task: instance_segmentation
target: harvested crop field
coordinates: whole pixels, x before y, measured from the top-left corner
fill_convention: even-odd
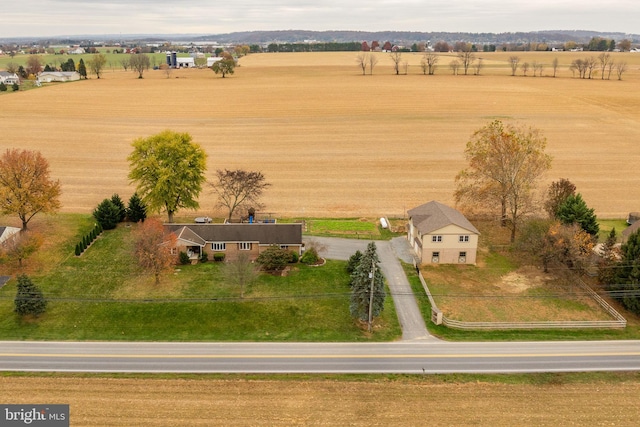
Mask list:
[[[542,384],[448,383],[433,384],[428,382],[412,381],[371,382],[316,380],[306,381],[145,379],[93,378],[33,378],[6,377],[0,379],[3,396],[11,396],[11,403],[53,402],[70,404],[70,417],[72,426],[158,426],[162,425],[243,426],[309,425],[398,426],[430,425],[437,426],[468,425],[515,426],[602,425],[637,426],[639,385],[637,381],[613,383]]]
[[[493,119],[514,120],[540,128],[548,140],[548,152],[554,157],[553,168],[543,184],[562,177],[569,178],[600,217],[622,217],[640,207],[640,174],[636,173],[640,157],[637,147],[640,136],[640,54],[612,54],[614,60],[629,63],[622,80],[575,79],[567,68],[572,60],[590,53],[527,53],[522,59],[550,64],[556,55],[561,62],[557,78],[510,76],[506,53],[482,54],[485,63],[480,76],[452,76],[447,64],[454,56],[443,56],[435,76],[423,76],[418,54],[407,54],[409,75],[393,75],[389,58],[381,53],[373,75],[362,76],[354,61],[355,52],[343,53],[255,54],[242,58],[234,76],[223,79],[208,70],[175,70],[169,78],[162,72],[149,70],[141,81],[134,73],[108,69],[101,79],[59,84],[19,93],[4,93],[0,98],[1,150],[16,147],[39,150],[50,160],[53,176],[62,180],[64,212],[89,212],[104,198],[118,192],[125,199],[134,191],[127,178],[131,141],[168,129],[189,133],[208,152],[209,179],[216,169],[237,168],[262,171],[272,185],[264,196],[267,211],[277,216],[312,217],[403,216],[407,209],[433,199],[452,204],[455,174],[465,166],[463,150],[470,135]],[[200,196],[201,212],[218,217],[214,196],[206,191]],[[552,74],[549,64],[542,74]]]

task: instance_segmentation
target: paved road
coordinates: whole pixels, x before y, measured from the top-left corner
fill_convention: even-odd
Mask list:
[[[459,343],[414,341],[386,343],[151,343],[129,342],[0,342],[0,371],[117,372],[242,373],[490,373],[535,372],[612,371],[640,371],[640,341],[580,342]]]
[[[387,281],[394,303],[400,324],[403,332],[402,340],[430,340],[434,341],[437,339],[428,333],[425,323],[419,308],[401,264],[399,258],[408,263],[412,262],[409,245],[402,236],[391,241],[376,241],[380,262],[380,266]],[[364,252],[370,241],[362,240],[314,237],[310,238],[327,247],[325,257],[331,259],[346,260],[358,250]]]

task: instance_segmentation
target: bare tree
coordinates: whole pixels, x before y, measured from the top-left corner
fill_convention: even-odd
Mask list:
[[[576,70],[578,72],[579,78],[584,79],[586,76],[587,69],[587,65],[585,61],[581,59],[577,59],[573,61],[572,62],[570,68],[570,69],[575,77],[575,75]]]
[[[456,60],[450,62],[449,67],[452,71],[453,75],[458,75],[458,71],[460,67],[460,62]]]
[[[588,79],[591,79],[592,77],[593,72],[597,64],[596,60],[593,56],[586,59],[585,62],[587,70]]]
[[[374,74],[373,73],[373,70],[375,66],[378,62],[378,57],[374,54],[370,54],[369,57],[369,63],[370,75]]]
[[[509,63],[511,68],[512,74],[510,75],[515,76],[518,66],[520,62],[520,57],[516,56],[510,56],[509,59]]]
[[[400,66],[402,59],[402,53],[398,51],[393,51],[389,53],[391,59],[394,65],[394,70],[396,75],[399,75],[400,70]]]
[[[9,73],[13,74],[17,73],[19,67],[16,63],[12,62],[10,62],[6,64],[6,71]]]
[[[173,70],[168,64],[164,63],[160,65],[159,68],[161,70],[165,73],[167,79],[170,78],[171,75]]]
[[[530,65],[528,62],[523,62],[525,63],[522,63],[521,67],[523,74],[523,76],[527,77],[527,73],[529,69]]]
[[[544,66],[542,63],[536,61],[532,63],[533,74],[535,78],[537,73],[541,76],[542,76],[542,73]]]
[[[362,52],[360,52],[356,57],[356,62],[359,67],[362,71],[362,74],[365,75],[366,73],[366,69],[369,62],[369,54]]]
[[[468,45],[462,51],[458,53],[458,57],[462,65],[465,75],[467,75],[469,67],[474,63],[476,58],[472,50],[470,45],[466,44]]]
[[[558,58],[554,58],[552,62],[553,75],[554,79],[556,76],[559,64],[559,62]]]
[[[608,66],[612,61],[611,55],[607,52],[603,52],[598,56],[598,60],[601,72],[601,79],[604,80],[605,78],[606,70]]]
[[[128,71],[128,70],[130,66],[130,58],[126,57],[128,58],[122,58],[120,61],[121,64],[124,70],[124,71]]]
[[[42,63],[39,55],[30,55],[28,59],[27,60],[25,69],[29,75],[37,75],[43,70]]]
[[[259,274],[254,264],[246,253],[240,253],[236,259],[225,263],[223,270],[223,274],[227,282],[228,282],[239,287],[240,291],[240,297],[244,299],[244,294],[246,287],[256,280]]]
[[[621,62],[616,64],[615,68],[618,78],[618,80],[622,80],[622,76],[627,70],[627,63],[625,62]]]
[[[439,59],[438,55],[433,52],[425,52],[421,62],[424,71],[428,72],[429,75],[434,75]]]
[[[483,66],[483,60],[482,58],[478,58],[478,59],[474,66],[474,75],[480,75],[480,72]]]
[[[407,60],[403,61],[402,66],[403,66],[404,74],[407,75],[408,73],[409,64]]]
[[[210,184],[214,191],[219,196],[219,206],[228,209],[228,220],[231,220],[233,214],[236,209],[242,207],[247,208],[252,207],[257,209],[262,206],[259,202],[259,199],[265,189],[271,185],[265,181],[264,175],[260,172],[240,170],[225,170],[216,170],[216,175],[217,181]]]

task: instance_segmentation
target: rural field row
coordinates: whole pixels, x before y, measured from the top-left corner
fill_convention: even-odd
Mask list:
[[[455,174],[465,166],[463,151],[470,134],[492,120],[516,121],[539,128],[548,139],[547,151],[554,157],[552,168],[542,185],[562,177],[569,178],[600,217],[623,217],[640,207],[637,142],[640,136],[640,91],[636,90],[640,73],[640,59],[632,54],[623,55],[630,67],[623,80],[575,80],[564,66],[558,78],[510,77],[503,68],[489,68],[479,76],[451,76],[444,62],[435,76],[424,76],[412,66],[410,75],[393,76],[383,56],[373,76],[359,76],[353,52],[314,54],[256,54],[243,58],[233,77],[221,79],[208,70],[175,70],[168,79],[164,73],[149,71],[141,81],[130,72],[108,70],[101,79],[47,86],[36,90],[2,95],[0,150],[17,147],[40,150],[51,162],[52,176],[61,179],[63,212],[89,212],[99,201],[115,192],[127,198],[134,190],[127,178],[131,141],[168,129],[189,133],[207,152],[210,179],[216,169],[239,168],[262,171],[272,185],[264,198],[267,210],[278,216],[403,216],[407,210],[431,199],[452,204]],[[214,196],[206,191],[200,195],[201,213],[217,215]],[[485,61],[495,65],[504,62],[503,53]],[[552,53],[547,53],[540,60],[552,61]],[[413,65],[420,55],[408,55]]]

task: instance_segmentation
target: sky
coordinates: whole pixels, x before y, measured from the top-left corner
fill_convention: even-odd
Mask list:
[[[547,30],[588,30],[606,32],[640,33],[640,0],[401,0],[217,0],[27,0],[0,12],[0,37],[42,37],[66,35],[119,34],[218,34],[241,31],[266,30],[315,30],[402,31],[446,32],[488,32],[492,33]]]

